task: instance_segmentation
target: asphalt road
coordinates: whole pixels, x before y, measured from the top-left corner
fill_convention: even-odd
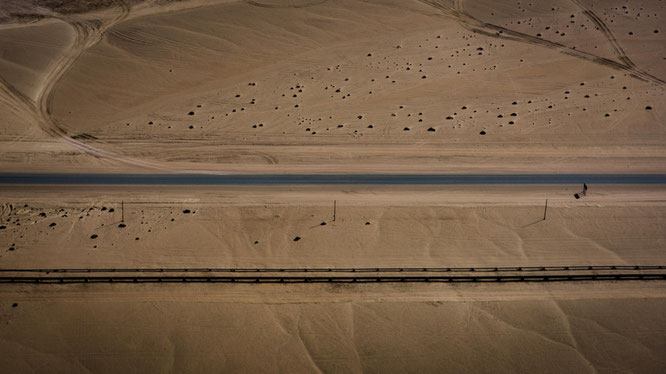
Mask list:
[[[666,184],[666,174],[93,174],[53,173],[0,173],[0,184],[55,185],[493,185],[583,184]]]

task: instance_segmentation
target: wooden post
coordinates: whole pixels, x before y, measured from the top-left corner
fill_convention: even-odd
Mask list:
[[[547,198],[545,204],[544,215],[543,220],[546,220],[547,208],[548,199]]]
[[[121,201],[121,222],[124,222],[124,201]]]
[[[336,210],[337,200],[334,200],[334,203],[333,218],[334,223],[336,220]]]

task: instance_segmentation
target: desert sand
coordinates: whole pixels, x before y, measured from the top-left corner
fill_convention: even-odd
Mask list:
[[[148,284],[126,285],[1,285],[3,366],[15,371],[96,372],[132,371],[247,372],[511,372],[614,371],[659,372],[663,366],[665,288],[663,281],[613,281],[605,282],[510,284],[361,284],[165,285]],[[579,201],[572,196],[578,186],[347,187],[315,187],[277,188],[116,186],[112,187],[3,187],[3,196],[13,203],[3,205],[4,247],[0,259],[4,269],[39,268],[298,268],[493,266],[626,265],[664,263],[666,203],[662,186],[600,186]],[[548,218],[543,221],[544,197],[549,198]],[[332,221],[332,201],[337,200],[336,221]],[[121,224],[120,201],[124,201],[124,228]]]
[[[0,28],[5,93],[0,108],[3,118],[0,161],[3,170],[131,170],[148,168],[162,171],[311,172],[448,172],[453,171],[664,172],[664,121],[661,115],[664,92],[664,31],[660,30],[661,2],[618,2],[555,1],[539,4],[498,3],[489,1],[354,1],[268,0],[264,1],[201,1],[125,3],[85,13],[69,13],[25,23],[15,16]],[[31,12],[54,13],[41,8]]]
[[[0,308],[3,318],[0,345],[4,353],[0,359],[5,370],[28,372],[155,372],[484,372],[634,372],[657,373],[665,366],[663,350],[665,294],[663,285],[629,283],[610,286],[593,284],[583,287],[567,284],[529,285],[465,285],[461,287],[446,285],[382,285],[381,289],[366,285],[263,285],[230,285],[220,288],[197,285],[157,288],[143,285],[49,286],[17,286],[0,290],[4,303]]]
[[[51,187],[3,188],[3,194],[13,205],[3,205],[5,247],[0,258],[4,268],[30,268],[239,267],[277,268],[284,267],[356,267],[614,265],[646,265],[666,263],[666,233],[663,223],[666,219],[666,198],[662,187],[639,186],[635,187],[594,185],[594,192],[578,201],[572,196],[577,186],[511,187],[347,187],[342,190],[334,187],[263,188],[207,187],[104,187],[91,191],[89,187]],[[549,198],[547,219],[543,221],[545,198]],[[125,219],[121,228],[121,201],[124,201]],[[332,221],[334,199],[337,203],[336,221]]]
[[[143,173],[553,173],[666,174],[665,98],[666,50],[663,1],[317,0],[7,0],[0,4],[0,172]],[[624,372],[657,373],[666,371],[666,282],[637,280],[494,284],[0,284],[0,366],[6,372],[416,372]],[[666,190],[663,185],[595,185],[580,199],[581,185],[331,186],[46,186],[0,185],[0,269],[476,267],[606,265],[666,265]]]

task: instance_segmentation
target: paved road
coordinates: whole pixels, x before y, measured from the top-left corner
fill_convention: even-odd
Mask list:
[[[477,185],[500,184],[506,185],[557,184],[666,184],[666,174],[256,174],[229,174],[225,175],[217,174],[81,174],[49,173],[0,173],[0,184],[61,185],[93,185],[97,184],[106,185],[458,185]]]

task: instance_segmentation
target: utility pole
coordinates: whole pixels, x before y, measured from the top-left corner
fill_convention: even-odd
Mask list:
[[[336,210],[337,200],[334,200],[333,218],[334,223],[336,220]]]
[[[121,222],[124,222],[124,201],[121,201]]]
[[[548,200],[547,198],[545,204],[544,215],[543,220],[546,220],[547,208],[548,204]]]

